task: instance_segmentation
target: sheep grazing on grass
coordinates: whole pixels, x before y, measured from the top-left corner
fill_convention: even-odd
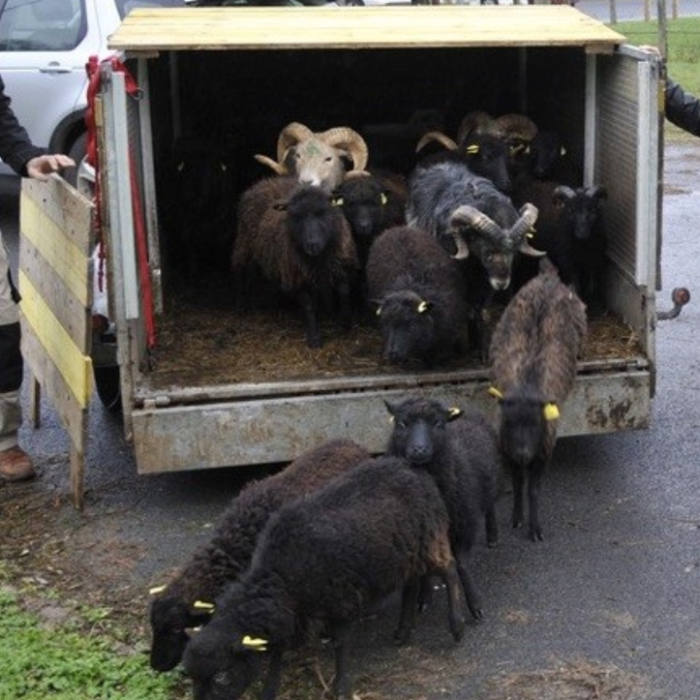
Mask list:
[[[243,282],[243,276],[256,267],[264,278],[277,285],[282,292],[296,297],[305,320],[307,346],[313,348],[321,347],[322,343],[318,320],[319,308],[333,291],[338,297],[338,315],[343,329],[349,329],[351,324],[350,289],[359,268],[355,244],[348,224],[333,197],[321,188],[299,184],[292,177],[266,178],[255,184],[242,194],[239,205],[237,234],[232,256],[232,269],[243,287],[239,292],[239,301],[250,294],[249,284]]]
[[[312,622],[323,624],[333,641],[335,652],[334,697],[349,700],[353,697],[348,667],[352,625],[367,609],[398,589],[404,589],[398,640],[405,642],[413,625],[417,606],[418,583],[425,575],[438,574],[445,578],[449,607],[449,622],[453,637],[458,641],[464,632],[466,607],[449,540],[449,521],[445,505],[432,477],[411,467],[403,460],[386,456],[367,461],[315,493],[282,507],[270,520],[259,541],[250,569],[218,598],[214,619],[191,640],[183,659],[185,671],[194,680],[194,696],[200,700],[237,699],[261,672],[261,661],[269,656],[270,666],[261,697],[273,700],[280,684],[282,653],[302,637]]]
[[[499,439],[506,467],[511,473],[513,488],[512,526],[519,529],[523,524],[523,487],[527,479],[529,510],[529,536],[534,541],[541,541],[543,537],[538,514],[538,507],[542,476],[551,458],[555,445],[559,413],[575,382],[578,358],[586,332],[586,307],[574,292],[562,283],[552,263],[546,257],[540,264],[541,272],[517,292],[504,311],[493,333],[490,350],[492,393],[500,399]]]
[[[286,502],[315,491],[335,477],[352,469],[371,456],[364,448],[349,440],[339,439],[329,441],[302,454],[282,471],[246,486],[225,511],[210,542],[189,561],[169,584],[159,591],[151,606],[150,615],[153,637],[150,658],[151,667],[159,671],[169,671],[179,663],[189,638],[185,630],[209,622],[213,608],[213,602],[227,584],[237,579],[249,566],[258,537],[270,516]]]
[[[467,310],[464,278],[458,265],[446,252],[437,240],[422,230],[405,226],[388,229],[377,238],[370,250],[367,267],[368,298],[378,305],[377,312],[384,341],[383,358],[390,363],[404,363],[411,359],[419,359],[427,367],[431,367],[466,349]]]
[[[456,408],[449,408],[435,398],[412,397],[397,403],[385,402],[392,417],[393,429],[388,443],[387,454],[404,458],[414,467],[426,471],[434,478],[446,503],[451,523],[451,540],[468,605],[474,618],[480,620],[483,616],[480,600],[469,572],[469,556],[477,539],[481,518],[485,520],[486,540],[489,547],[497,546],[498,536],[495,505],[498,496],[499,482],[502,466],[496,432],[484,416],[476,411],[463,412]]]

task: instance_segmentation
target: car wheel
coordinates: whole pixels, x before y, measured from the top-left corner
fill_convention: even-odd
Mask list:
[[[122,407],[122,401],[120,383],[120,371],[118,366],[93,366],[93,374],[95,382],[95,387],[99,398],[104,407],[109,411],[115,413],[120,411]]]

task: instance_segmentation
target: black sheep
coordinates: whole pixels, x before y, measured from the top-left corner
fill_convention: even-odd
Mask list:
[[[412,358],[419,359],[429,368],[466,348],[467,310],[464,278],[458,265],[432,236],[418,229],[404,226],[389,229],[380,235],[370,249],[366,272],[369,299],[378,306],[377,311],[384,341],[383,358],[392,363],[403,363]]]
[[[519,290],[507,306],[493,332],[490,351],[492,391],[500,400],[499,438],[506,467],[511,473],[513,488],[512,527],[518,528],[523,526],[523,486],[527,478],[529,509],[529,536],[534,542],[543,540],[538,511],[542,475],[551,458],[556,443],[557,421],[562,405],[574,386],[577,370],[577,360],[586,332],[586,308],[575,292],[563,284],[551,262],[545,258],[540,264],[541,272]]]
[[[600,185],[584,186],[574,188],[550,181],[529,180],[519,184],[514,193],[514,203],[532,202],[540,210],[532,242],[537,249],[545,252],[558,270],[562,282],[573,287],[582,300],[589,305],[603,305],[603,276],[605,265],[606,241],[602,213],[603,203],[607,196],[606,189]],[[530,260],[520,259],[516,268],[516,285],[520,286],[536,274],[537,270]]]
[[[470,576],[468,558],[477,538],[480,518],[485,517],[486,540],[489,547],[494,547],[499,539],[495,509],[502,467],[496,432],[484,416],[474,411],[463,413],[460,409],[449,408],[438,400],[413,396],[398,403],[386,403],[393,420],[393,429],[388,443],[387,454],[405,458],[416,468],[426,471],[434,478],[446,502],[451,524],[451,539],[468,604],[473,616],[478,620],[483,617],[480,601]]]
[[[274,515],[262,535],[249,571],[219,597],[214,618],[188,645],[183,661],[186,672],[194,680],[194,696],[200,700],[236,700],[259,674],[262,658],[270,656],[270,668],[261,696],[273,700],[280,683],[282,653],[301,637],[312,621],[323,623],[334,641],[336,666],[334,685],[335,698],[353,698],[348,671],[349,640],[352,624],[373,604],[405,586],[398,636],[401,641],[406,640],[416,613],[417,581],[434,572],[446,578],[451,630],[455,639],[460,639],[464,629],[464,599],[449,541],[449,521],[445,506],[432,477],[397,458],[385,457],[368,461],[309,496],[289,504]]]
[[[153,635],[150,659],[151,666],[158,671],[169,671],[178,664],[189,638],[185,630],[208,622],[211,615],[212,603],[227,583],[236,579],[248,568],[259,535],[271,515],[288,501],[316,490],[338,475],[346,472],[368,458],[369,453],[351,440],[330,440],[302,454],[281,472],[252,483],[245,487],[226,509],[210,541],[202,550],[198,551],[171,582],[159,592],[151,607],[150,618]]]
[[[255,268],[283,292],[296,297],[305,320],[306,340],[308,347],[316,348],[322,345],[318,321],[318,307],[333,291],[338,295],[340,323],[347,330],[351,324],[350,290],[353,279],[359,270],[356,248],[348,223],[334,201],[334,197],[318,187],[299,184],[293,177],[283,176],[259,181],[243,193],[239,202],[237,234],[232,255],[232,268],[235,275],[240,276],[248,269]],[[244,289],[239,294],[247,294],[249,290]]]

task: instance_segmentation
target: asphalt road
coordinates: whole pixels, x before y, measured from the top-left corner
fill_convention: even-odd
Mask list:
[[[470,626],[463,641],[455,647],[446,632],[441,599],[420,621],[412,644],[398,651],[390,641],[397,610],[390,606],[359,626],[353,658],[360,693],[378,692],[378,698],[470,700],[563,700],[570,698],[697,700],[700,686],[700,424],[698,334],[700,311],[693,300],[678,319],[658,324],[658,391],[654,401],[652,426],[646,431],[560,440],[544,485],[542,515],[546,541],[535,545],[508,527],[509,498],[499,502],[500,546],[493,551],[480,544],[475,557],[475,580],[483,592],[486,620]],[[49,406],[44,406],[42,428],[24,427],[20,438],[36,459],[41,478],[32,484],[0,487],[0,510],[16,496],[29,490],[56,495],[56,518],[74,530],[71,547],[78,552],[100,542],[119,542],[124,559],[118,568],[107,569],[99,561],[94,564],[95,577],[111,575],[115,589],[136,585],[140,591],[163,581],[209,535],[212,522],[243,481],[261,470],[237,469],[138,477],[130,449],[123,439],[119,420],[103,412],[96,401],[91,416],[91,440],[87,457],[87,496],[85,513],[77,514],[69,503],[67,441]],[[700,240],[697,223],[700,210],[700,140],[667,147],[664,227],[662,307],[676,285],[692,287],[700,275]],[[0,223],[13,241],[17,215],[13,197],[0,195]]]

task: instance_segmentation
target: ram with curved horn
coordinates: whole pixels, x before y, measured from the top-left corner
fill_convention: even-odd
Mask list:
[[[545,254],[531,247],[527,238],[537,219],[537,207],[524,203],[519,212],[508,196],[499,191],[489,179],[477,176],[464,163],[444,162],[424,168],[416,168],[409,182],[409,201],[407,207],[407,221],[409,225],[425,229],[437,238],[448,251],[463,262],[467,286],[467,302],[471,310],[472,325],[470,335],[484,358],[488,346],[482,314],[496,292],[506,290],[510,284],[514,259],[520,255],[538,257]]]
[[[465,116],[459,128],[456,141],[440,131],[429,131],[420,139],[416,147],[416,152],[421,152],[429,143],[437,142],[443,149],[422,159],[420,165],[424,166],[443,161],[453,161],[465,163],[474,174],[490,179],[500,191],[509,192],[512,184],[508,169],[510,151],[502,130],[495,119],[483,111],[474,111]]]
[[[303,184],[323,187],[331,191],[338,187],[347,174],[365,171],[368,160],[368,148],[361,135],[349,127],[334,127],[322,132],[314,132],[306,126],[298,122],[292,122],[283,128],[278,138],[276,161],[264,155],[254,155],[257,161],[269,167],[279,175],[292,174]],[[352,162],[352,169],[348,172],[345,165],[348,160]]]

